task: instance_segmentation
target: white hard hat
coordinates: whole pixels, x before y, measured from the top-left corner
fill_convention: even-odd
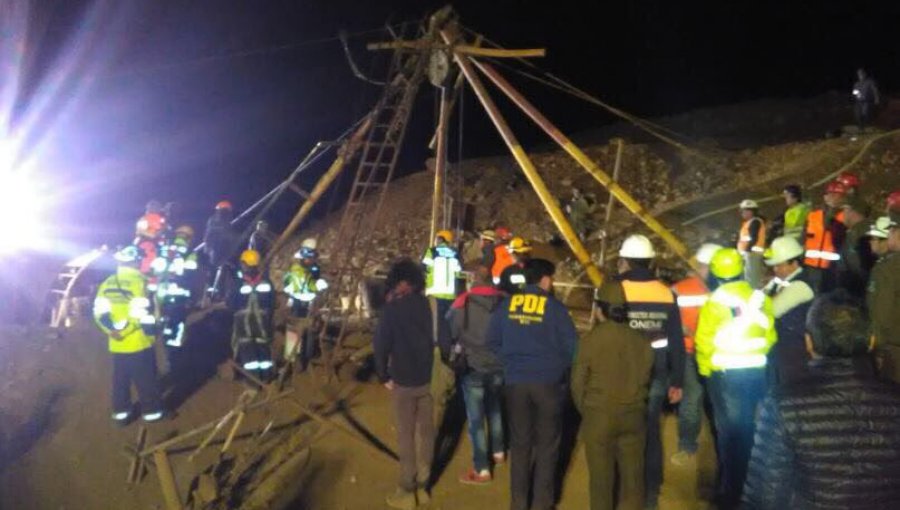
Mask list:
[[[655,258],[656,254],[652,244],[646,236],[642,235],[630,235],[623,243],[618,255],[623,258],[644,259],[650,259]]]
[[[306,248],[312,250],[318,249],[317,248],[317,242],[315,238],[308,238],[304,240],[303,239],[301,246],[301,248]]]
[[[713,243],[705,243],[697,250],[695,257],[696,261],[701,264],[708,265],[710,262],[714,254],[719,250],[723,248],[721,245]]]
[[[774,239],[770,247],[765,253],[765,265],[772,266],[783,263],[801,256],[805,253],[804,249],[796,238],[789,236],[785,236]]]
[[[870,237],[881,239],[887,239],[889,236],[889,229],[897,224],[891,220],[890,216],[882,216],[877,219],[874,224],[873,223],[866,235]]]
[[[745,199],[740,202],[739,207],[741,209],[758,209],[758,205],[756,201],[749,199]]]

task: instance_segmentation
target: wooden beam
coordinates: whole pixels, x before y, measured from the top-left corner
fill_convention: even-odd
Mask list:
[[[400,40],[402,41],[380,42],[367,44],[367,50],[395,50],[399,49],[421,51],[433,51],[437,50],[450,51],[462,54],[474,56],[502,58],[518,58],[541,57],[546,56],[546,48],[516,49],[487,48],[470,45],[459,45],[435,44],[422,39],[412,41]]]

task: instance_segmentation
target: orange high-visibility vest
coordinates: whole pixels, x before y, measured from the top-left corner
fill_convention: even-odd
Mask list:
[[[494,263],[491,269],[491,272],[494,283],[499,283],[500,277],[504,269],[516,262],[508,250],[508,245],[504,243],[494,247]]]
[[[709,291],[706,285],[700,277],[696,276],[692,276],[678,282],[672,287],[672,291],[676,294],[676,302],[679,308],[684,334],[685,348],[687,353],[694,354],[694,336],[698,323],[700,308],[705,304],[709,297]]]
[[[831,229],[825,223],[825,209],[817,209],[808,215],[805,232],[806,236],[805,245],[805,265],[813,268],[826,269],[833,263],[841,259],[838,250],[834,245]],[[834,220],[843,223],[844,219],[844,212],[840,211],[834,216]]]
[[[762,218],[755,217],[743,222],[741,227],[737,244],[737,250],[743,254],[749,251],[762,254],[765,250],[766,236],[766,225]],[[756,242],[753,246],[750,246],[751,237],[750,234],[750,224],[754,221],[759,221],[760,226]]]

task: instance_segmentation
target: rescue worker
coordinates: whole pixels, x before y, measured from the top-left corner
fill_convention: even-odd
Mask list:
[[[580,433],[585,446],[590,482],[590,510],[640,510],[644,504],[644,455],[646,428],[646,402],[654,361],[652,348],[637,331],[628,326],[625,293],[620,283],[613,280],[606,280],[594,294],[596,322],[591,331],[581,339],[572,370],[571,387],[573,401],[582,417]],[[615,504],[614,494],[618,494],[618,505]],[[618,488],[614,483],[618,470]]]
[[[889,231],[892,221],[889,216],[881,216],[874,223],[870,225],[870,229],[867,233],[871,251],[877,259],[881,259],[889,252],[888,247],[888,243]]]
[[[513,294],[521,291],[526,286],[525,266],[528,259],[529,259],[532,248],[529,242],[520,237],[515,237],[509,242],[508,251],[512,257],[513,263],[506,267],[501,274],[498,289],[508,294]]]
[[[565,209],[573,229],[580,239],[584,239],[591,229],[590,215],[594,212],[595,204],[577,188],[572,187],[572,196]]]
[[[765,287],[764,292],[772,298],[773,314],[778,341],[769,352],[767,366],[769,387],[792,385],[806,377],[807,352],[805,346],[805,326],[807,313],[816,295],[806,280],[806,275],[802,264],[804,249],[796,239],[786,236],[774,239],[771,246],[766,252],[766,264],[772,268],[775,276]]]
[[[866,300],[871,326],[871,333],[874,339],[876,360],[881,377],[900,383],[900,252],[900,223],[891,220],[886,226],[888,231],[888,253],[879,260],[871,273]]]
[[[512,256],[508,249],[508,245],[513,236],[507,227],[500,226],[495,229],[497,241],[495,242],[494,249],[493,265],[491,267],[491,272],[492,280],[495,285],[499,285],[500,281],[500,276],[505,268],[514,263]]]
[[[765,220],[758,215],[758,204],[755,200],[745,199],[739,205],[742,222],[737,242],[737,249],[744,259],[745,279],[754,288],[761,288],[763,275],[763,254],[766,244],[766,227]]]
[[[198,267],[197,256],[191,249],[194,233],[193,227],[182,225],[175,229],[172,241],[164,246],[158,258],[153,262],[153,272],[158,281],[156,297],[161,310],[162,323],[161,328],[162,338],[167,346],[178,348],[182,346],[184,341],[185,324],[191,299],[192,283]]]
[[[808,216],[805,231],[805,255],[804,264],[809,272],[808,276],[810,284],[816,293],[823,293],[834,288],[837,279],[836,274],[837,263],[840,259],[840,253],[846,233],[846,228],[844,224],[844,212],[841,207],[845,204],[847,189],[843,184],[833,181],[826,186],[824,194],[824,207],[812,211]]]
[[[845,225],[847,229],[844,242],[840,252],[840,259],[837,264],[838,276],[838,285],[860,299],[864,299],[870,272],[876,259],[872,252],[866,237],[871,224],[868,218],[869,208],[867,204],[857,196],[852,196],[843,207]]]
[[[780,237],[781,235],[794,237],[803,243],[804,228],[810,209],[809,203],[803,202],[801,189],[797,184],[792,184],[785,187],[783,191],[783,195],[786,205],[786,209],[777,222],[779,223],[780,228],[773,227],[773,237]],[[780,235],[776,235],[776,231],[780,231]]]
[[[451,245],[454,239],[451,231],[441,230],[436,233],[433,246],[426,251],[422,259],[422,263],[426,271],[426,282],[425,293],[432,307],[433,315],[433,333],[436,340],[432,372],[431,390],[434,403],[434,423],[440,427],[448,404],[455,393],[456,384],[455,373],[446,363],[449,359],[451,340],[450,322],[448,314],[456,297],[456,281],[461,271],[461,266],[457,252]]]
[[[222,292],[227,292],[228,285],[224,280],[231,276],[229,269],[225,267],[233,255],[237,245],[236,239],[237,235],[231,224],[233,217],[233,209],[230,201],[222,200],[216,204],[214,212],[207,222],[203,240],[204,250],[211,267],[214,268],[214,278],[207,291],[210,296],[218,298],[228,296],[220,296]]]
[[[718,507],[725,509],[735,508],[739,503],[753,441],[756,408],[766,392],[766,374],[767,354],[777,339],[771,300],[763,291],[754,289],[741,278],[744,271],[743,259],[737,250],[727,248],[717,251],[710,263],[710,272],[720,284],[701,309],[695,339],[695,347],[699,373],[706,378],[706,388],[712,404],[716,434],[719,475],[717,493]]]
[[[248,244],[248,249],[252,249],[258,251],[262,257],[266,256],[276,240],[276,236],[270,231],[267,221],[261,220],[256,223],[254,231],[251,233]]]
[[[271,327],[273,304],[273,289],[271,283],[265,277],[260,266],[261,258],[259,253],[254,250],[245,250],[239,258],[240,268],[237,274],[238,292],[234,294],[232,307],[235,311],[233,322],[232,339],[232,347],[235,360],[243,369],[258,377],[261,381],[265,382],[271,379],[273,365],[271,349],[272,334]]]
[[[854,84],[852,91],[854,102],[854,113],[856,122],[860,133],[870,124],[873,116],[875,106],[880,105],[880,94],[877,86],[872,78],[868,76],[865,70],[861,68],[857,70],[857,80]]]
[[[285,334],[284,359],[291,364],[299,352],[301,356],[300,372],[304,369],[315,355],[317,346],[311,330],[315,315],[315,301],[317,296],[328,288],[327,282],[321,277],[321,270],[318,263],[317,241],[313,238],[308,238],[301,242],[301,247],[294,255],[294,261],[289,270],[283,276],[283,291],[288,297],[288,307],[290,311]]]
[[[494,252],[496,237],[496,233],[492,230],[488,229],[481,232],[479,237],[482,256],[481,261],[481,265],[486,268],[489,274],[493,266],[495,258]]]
[[[656,278],[650,269],[650,265],[656,254],[650,240],[642,235],[632,235],[625,240],[619,252],[618,266],[619,278],[625,293],[630,327],[638,331],[654,351],[654,370],[649,392],[647,414],[647,438],[645,454],[645,507],[656,508],[663,477],[663,468],[660,418],[667,399],[672,405],[681,401],[685,358],[685,345],[679,312],[674,295],[668,287]]]
[[[164,243],[164,235],[166,228],[166,219],[160,213],[150,212],[141,217],[137,222],[136,237],[133,243],[140,252],[140,271],[152,279],[152,265],[159,253],[161,244]]]
[[[673,463],[680,466],[686,465],[693,460],[698,448],[698,437],[700,433],[704,391],[699,378],[695,357],[694,338],[700,309],[709,297],[710,289],[709,264],[713,256],[723,246],[707,242],[699,248],[694,258],[698,268],[697,272],[692,272],[684,279],[678,282],[672,287],[680,313],[685,345],[685,361],[683,395],[678,411],[678,451],[670,458]]]
[[[561,442],[563,409],[566,400],[564,382],[575,352],[577,332],[566,307],[552,295],[554,266],[551,262],[541,259],[531,259],[526,266],[527,285],[523,292],[506,297],[491,318],[488,333],[488,346],[502,361],[506,386],[505,397],[509,423],[511,472],[510,476],[511,510],[551,510],[555,503],[555,475]],[[534,494],[529,507],[528,494]]]
[[[108,347],[112,357],[112,420],[121,425],[128,424],[135,410],[130,395],[132,383],[137,389],[143,421],[156,421],[164,417],[160,388],[156,372],[153,345],[156,328],[155,318],[151,310],[151,302],[147,295],[146,278],[138,269],[140,255],[136,247],[129,246],[116,253],[118,267],[115,274],[105,279],[98,288],[93,305],[93,317],[98,328],[108,336]]]

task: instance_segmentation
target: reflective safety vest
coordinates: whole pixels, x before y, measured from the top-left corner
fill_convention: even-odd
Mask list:
[[[328,288],[327,282],[319,276],[320,272],[319,266],[315,264],[308,266],[298,263],[293,263],[289,271],[285,273],[283,280],[283,290],[289,297],[288,305],[295,316],[306,316],[310,305],[317,295]]]
[[[695,340],[696,356],[699,374],[709,376],[712,372],[737,369],[760,368],[765,367],[767,354],[777,339],[773,314],[772,300],[762,291],[753,289],[747,281],[737,281],[724,284],[714,291],[700,311]]]
[[[151,266],[154,282],[148,284],[148,289],[155,293],[159,299],[176,298],[189,298],[191,293],[188,280],[193,271],[198,269],[197,255],[191,252],[184,242],[177,239],[174,242],[163,247],[159,255],[152,261]]]
[[[799,202],[789,207],[784,214],[784,235],[793,237],[803,242],[804,229],[810,210],[808,203]]]
[[[765,250],[766,236],[766,228],[765,221],[761,218],[755,217],[743,222],[741,227],[737,244],[737,250],[743,254],[750,252],[762,254]],[[759,222],[759,231],[755,242],[751,247],[752,238],[750,232],[750,225],[754,222]]]
[[[676,302],[672,291],[658,280],[641,281],[627,280],[621,280],[628,308],[628,324],[631,329],[641,332],[650,343],[651,347],[655,350],[667,348],[669,344],[668,331],[668,320],[679,320],[679,317],[671,317],[666,310]]]
[[[99,329],[108,335],[108,347],[110,352],[123,354],[139,352],[149,348],[153,345],[156,322],[151,306],[151,302],[146,293],[146,278],[138,269],[127,267],[119,267],[116,273],[104,280],[98,288],[93,305],[93,318]],[[117,334],[119,338],[114,337],[113,333]]]
[[[428,249],[423,256],[422,262],[426,269],[426,283],[425,294],[441,299],[456,299],[456,280],[461,271],[461,267],[456,250],[449,246],[441,244]]]
[[[831,264],[840,260],[839,248],[834,245],[830,225],[825,224],[825,209],[817,209],[808,215],[806,224],[805,255],[804,265],[821,269],[827,269]],[[839,211],[834,217],[833,221],[844,223],[844,211]]]
[[[500,276],[507,267],[515,263],[515,261],[510,253],[508,249],[508,244],[504,244],[495,245],[494,250],[494,262],[491,268],[491,272],[493,283],[497,286],[500,282]]]
[[[705,304],[709,297],[709,291],[706,285],[699,276],[691,276],[680,281],[675,284],[672,289],[676,296],[676,302],[679,308],[684,336],[685,349],[687,353],[694,354],[694,337],[696,330],[701,307]]]

